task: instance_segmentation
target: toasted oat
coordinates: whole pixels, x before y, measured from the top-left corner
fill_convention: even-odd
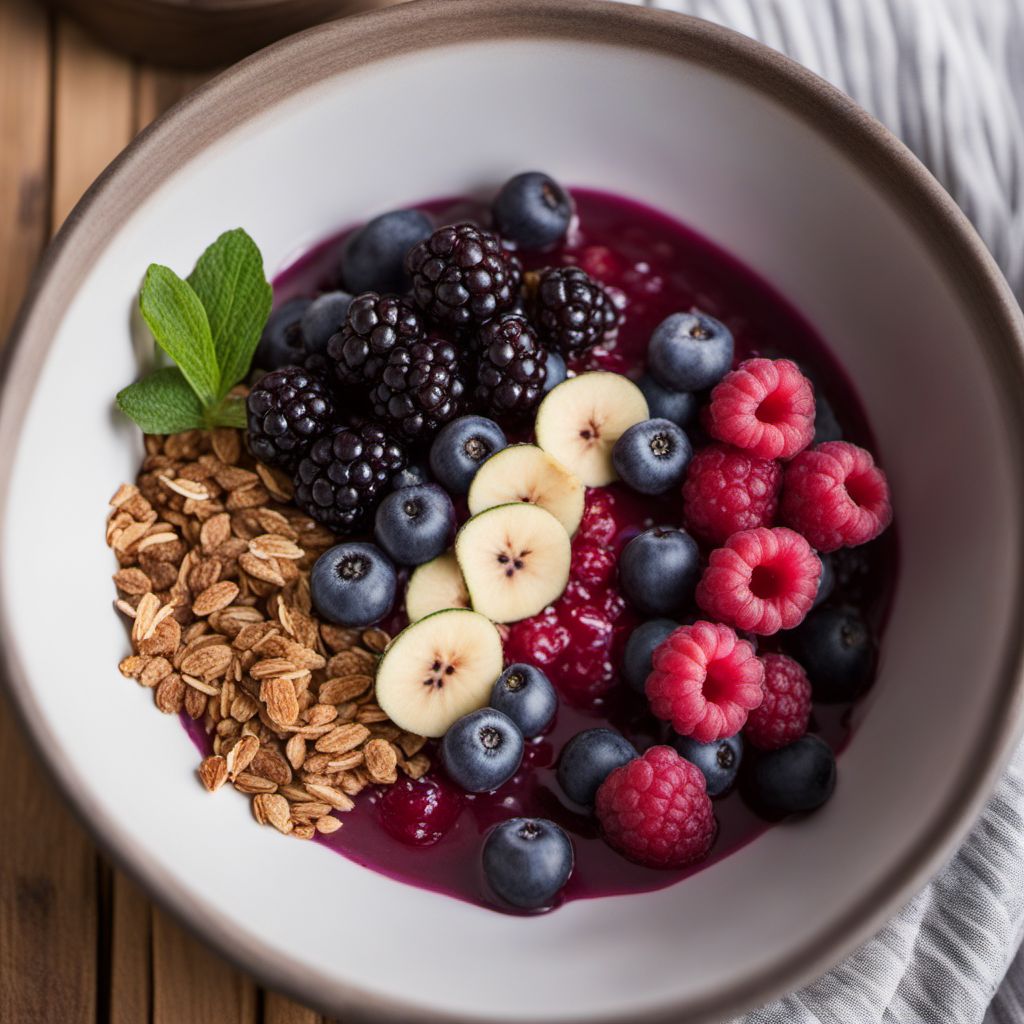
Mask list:
[[[253,804],[254,815],[261,824],[268,823],[284,834],[288,834],[293,828],[290,818],[288,801],[280,794],[261,793],[254,797]]]
[[[277,723],[281,725],[289,725],[297,719],[299,714],[299,707],[294,686],[289,679],[277,677],[263,680],[260,687],[260,699],[266,705],[269,716]]]
[[[377,783],[393,783],[396,778],[397,758],[394,749],[388,741],[383,739],[370,739],[364,747],[365,764],[372,780]]]
[[[215,792],[227,781],[229,772],[228,766],[224,757],[214,755],[204,759],[201,763],[198,770],[200,779],[206,789],[211,792]]]
[[[239,586],[231,580],[222,580],[211,585],[201,591],[192,604],[192,611],[195,615],[204,617],[228,607],[239,594]]]
[[[315,746],[318,751],[326,753],[338,754],[347,752],[360,746],[370,736],[369,731],[363,725],[356,723],[336,726],[316,741]]]

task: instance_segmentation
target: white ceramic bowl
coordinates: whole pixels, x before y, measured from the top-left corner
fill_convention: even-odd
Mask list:
[[[261,977],[346,1018],[701,1021],[721,1018],[810,979],[865,939],[946,858],[982,803],[1020,727],[1022,500],[1021,319],[985,249],[943,191],[884,129],[824,83],[769,50],[705,23],[631,7],[555,0],[443,0],[329,25],[274,46],[202,89],[134,143],[81,202],[49,253],[15,333],[0,413],[3,633],[6,674],[27,728],[71,800],[114,856],[196,929]],[[136,375],[129,325],[142,271],[155,258],[182,271],[220,230],[243,224],[261,245],[271,269],[338,226],[420,197],[486,190],[527,165],[540,165],[562,180],[635,196],[689,223],[761,272],[810,317],[843,363],[867,406],[893,486],[902,542],[899,582],[878,680],[842,762],[839,788],[821,814],[779,828],[697,876],[659,893],[576,902],[540,919],[512,918],[393,882],[315,845],[291,842],[253,824],[246,801],[226,792],[212,799],[195,783],[195,750],[178,724],[155,713],[150,695],[118,677],[126,631],[111,609],[112,559],[102,540],[107,497],[137,466],[139,435],[111,410],[114,391]]]

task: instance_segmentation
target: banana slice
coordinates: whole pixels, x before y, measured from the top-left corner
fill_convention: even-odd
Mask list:
[[[405,599],[406,613],[411,623],[436,612],[446,609],[469,608],[469,596],[453,551],[449,551],[419,566],[412,572],[407,585]]]
[[[621,434],[631,426],[649,418],[648,403],[637,385],[624,376],[604,371],[593,371],[568,379],[551,390],[538,407],[535,426],[537,444],[552,455],[589,487],[603,486],[618,479],[611,458],[611,451]]]
[[[471,518],[462,528],[456,538],[455,552],[474,609],[498,623],[514,622],[536,614],[560,596],[568,583],[571,555],[569,536],[559,520],[539,506],[526,503],[511,503],[490,508]]]
[[[498,505],[517,502],[531,503],[547,510],[559,520],[569,535],[574,535],[583,515],[585,490],[580,480],[549,453],[532,444],[516,444],[499,451],[483,464],[472,482],[468,495],[468,508],[472,515]]]
[[[397,727],[429,738],[442,736],[453,723],[465,715],[486,705],[492,688],[503,667],[503,653],[501,637],[493,623],[483,615],[467,609],[449,609],[433,613],[407,627],[395,637],[385,650],[377,670],[375,687],[377,703]]]

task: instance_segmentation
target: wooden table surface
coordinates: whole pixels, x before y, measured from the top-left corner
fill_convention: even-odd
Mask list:
[[[322,1016],[258,985],[180,928],[101,855],[69,811],[28,750],[5,698],[0,697],[0,777],[4,781],[0,810],[0,1023],[18,1024],[321,1024]],[[63,18],[52,15],[31,0],[0,0],[0,340],[5,339],[35,264],[47,242],[93,179],[140,129],[204,79],[201,75],[161,71],[110,53]]]

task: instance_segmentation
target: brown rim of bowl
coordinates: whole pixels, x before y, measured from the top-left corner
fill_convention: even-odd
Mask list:
[[[321,80],[403,53],[474,40],[541,38],[639,48],[709,67],[765,94],[816,129],[869,177],[939,260],[949,285],[976,322],[1020,469],[1012,487],[1024,535],[1024,386],[1024,321],[1004,278],[964,215],[933,177],[894,136],[841,92],[788,58],[731,30],[675,13],[589,0],[422,0],[307,30],[246,59],[181,102],[131,143],[83,196],[47,250],[24,301],[0,367],[0,516],[4,510],[19,423],[60,319],[64,295],[73,294],[90,264],[134,206],[207,144],[264,109]],[[1000,688],[965,774],[942,811],[923,825],[915,846],[841,918],[826,925],[799,952],[700,1000],[665,1005],[633,1018],[639,1022],[713,1022],[729,1017],[796,988],[824,972],[870,937],[945,861],[981,809],[1021,730],[1024,665],[1024,633],[1007,636],[1001,661]],[[100,846],[166,908],[235,963],[276,987],[333,1014],[360,1019],[415,1021],[464,1020],[338,982],[233,929],[209,907],[192,901],[171,876],[149,864],[129,832],[76,789],[70,768],[52,755],[53,737],[39,713],[25,671],[7,645],[0,666],[27,734],[65,795]],[[1018,569],[1013,604],[1022,620],[1022,575]]]

